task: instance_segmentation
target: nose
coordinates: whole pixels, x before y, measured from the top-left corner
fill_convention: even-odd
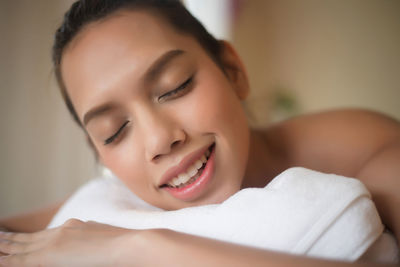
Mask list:
[[[142,133],[144,138],[145,154],[147,160],[151,162],[156,162],[164,156],[170,154],[174,150],[183,144],[186,140],[186,134],[177,122],[167,114],[163,114],[153,111],[155,112],[150,112],[146,115],[146,119],[142,123]]]

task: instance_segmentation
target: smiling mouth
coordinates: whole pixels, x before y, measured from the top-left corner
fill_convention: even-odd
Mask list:
[[[193,183],[200,177],[204,170],[210,156],[212,150],[215,145],[216,144],[212,144],[203,155],[190,166],[187,168],[186,172],[181,173],[174,178],[170,180],[170,182],[166,184],[161,185],[160,187],[163,188],[167,187],[170,188],[182,188],[187,186]]]

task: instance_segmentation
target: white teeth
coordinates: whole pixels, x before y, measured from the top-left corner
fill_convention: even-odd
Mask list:
[[[173,187],[176,187],[186,183],[193,177],[197,174],[199,169],[203,166],[203,164],[207,162],[207,158],[210,154],[209,150],[207,150],[205,154],[198,160],[192,165],[188,168],[186,172],[180,174],[169,182],[168,184]]]
[[[199,169],[202,167],[203,163],[199,160],[198,159],[195,163],[196,168]]]
[[[173,186],[178,186],[180,183],[180,179],[177,177],[173,179],[172,180],[169,184]]]
[[[198,171],[198,169],[196,167],[192,165],[192,166],[188,168],[187,173],[190,177],[193,177]]]
[[[188,174],[184,173],[181,174],[180,173],[178,177],[180,184],[183,184],[187,182],[190,178],[190,176]]]

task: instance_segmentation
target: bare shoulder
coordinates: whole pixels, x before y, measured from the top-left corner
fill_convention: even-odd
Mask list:
[[[353,137],[357,136],[359,138],[370,137],[374,136],[373,140],[382,139],[394,139],[400,137],[400,123],[394,119],[384,114],[369,110],[361,109],[343,109],[341,110],[335,110],[299,116],[282,123],[281,127],[293,133],[294,138],[299,135],[302,137],[313,135],[313,139],[319,136],[324,137],[330,137],[336,139]]]
[[[400,140],[400,123],[394,119],[380,113],[372,111],[359,109],[344,109],[310,114],[296,117],[275,125],[270,128],[270,135],[275,137],[282,147],[285,147],[288,160],[290,165],[298,165],[326,172],[333,172],[348,176],[355,176],[369,158],[382,148]]]

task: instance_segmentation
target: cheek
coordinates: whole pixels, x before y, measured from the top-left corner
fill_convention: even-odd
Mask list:
[[[247,119],[239,99],[227,79],[222,73],[221,76],[211,77],[204,76],[199,82],[190,99],[185,106],[184,112],[179,112],[184,115],[185,126],[191,125],[190,132],[198,134],[214,134],[217,142],[219,143],[221,151],[224,155],[222,159],[224,166],[236,173],[240,176],[244,173],[244,169],[246,165],[249,145],[249,128],[247,123]],[[233,165],[238,168],[232,168]]]
[[[143,155],[140,151],[132,148],[135,144],[134,145],[131,140],[130,144],[127,143],[123,145],[119,151],[114,151],[108,154],[106,159],[105,159],[104,163],[119,179],[121,181],[135,194],[142,199],[149,203],[155,204],[157,203],[153,203],[154,194],[154,190],[152,187],[152,183],[151,175],[147,172],[146,165]]]
[[[146,177],[145,168],[138,168],[138,166],[143,166],[144,162],[144,158],[133,143],[131,138],[126,138],[122,143],[117,146],[113,148],[106,148],[99,152],[102,157],[102,163],[107,167],[126,185],[131,189],[138,188],[142,189],[145,185],[145,179],[139,179],[139,177]]]
[[[176,114],[180,114],[181,123],[185,128],[190,127],[189,130],[193,130],[199,133],[205,133],[208,131],[212,133],[221,128],[231,128],[238,118],[240,123],[243,123],[243,112],[239,101],[233,90],[223,74],[219,75],[215,75],[218,77],[209,77],[199,74],[198,77],[198,82],[194,90],[187,101],[185,99],[178,107]]]
[[[219,80],[223,80],[218,83],[213,84],[210,82],[203,87],[205,92],[202,96],[203,99],[198,102],[202,104],[201,114],[198,114],[202,123],[208,126],[214,130],[217,135],[218,133],[223,140],[230,143],[225,144],[234,147],[239,143],[244,141],[246,137],[246,131],[248,130],[247,121],[239,99],[235,93],[234,90],[224,76]]]

